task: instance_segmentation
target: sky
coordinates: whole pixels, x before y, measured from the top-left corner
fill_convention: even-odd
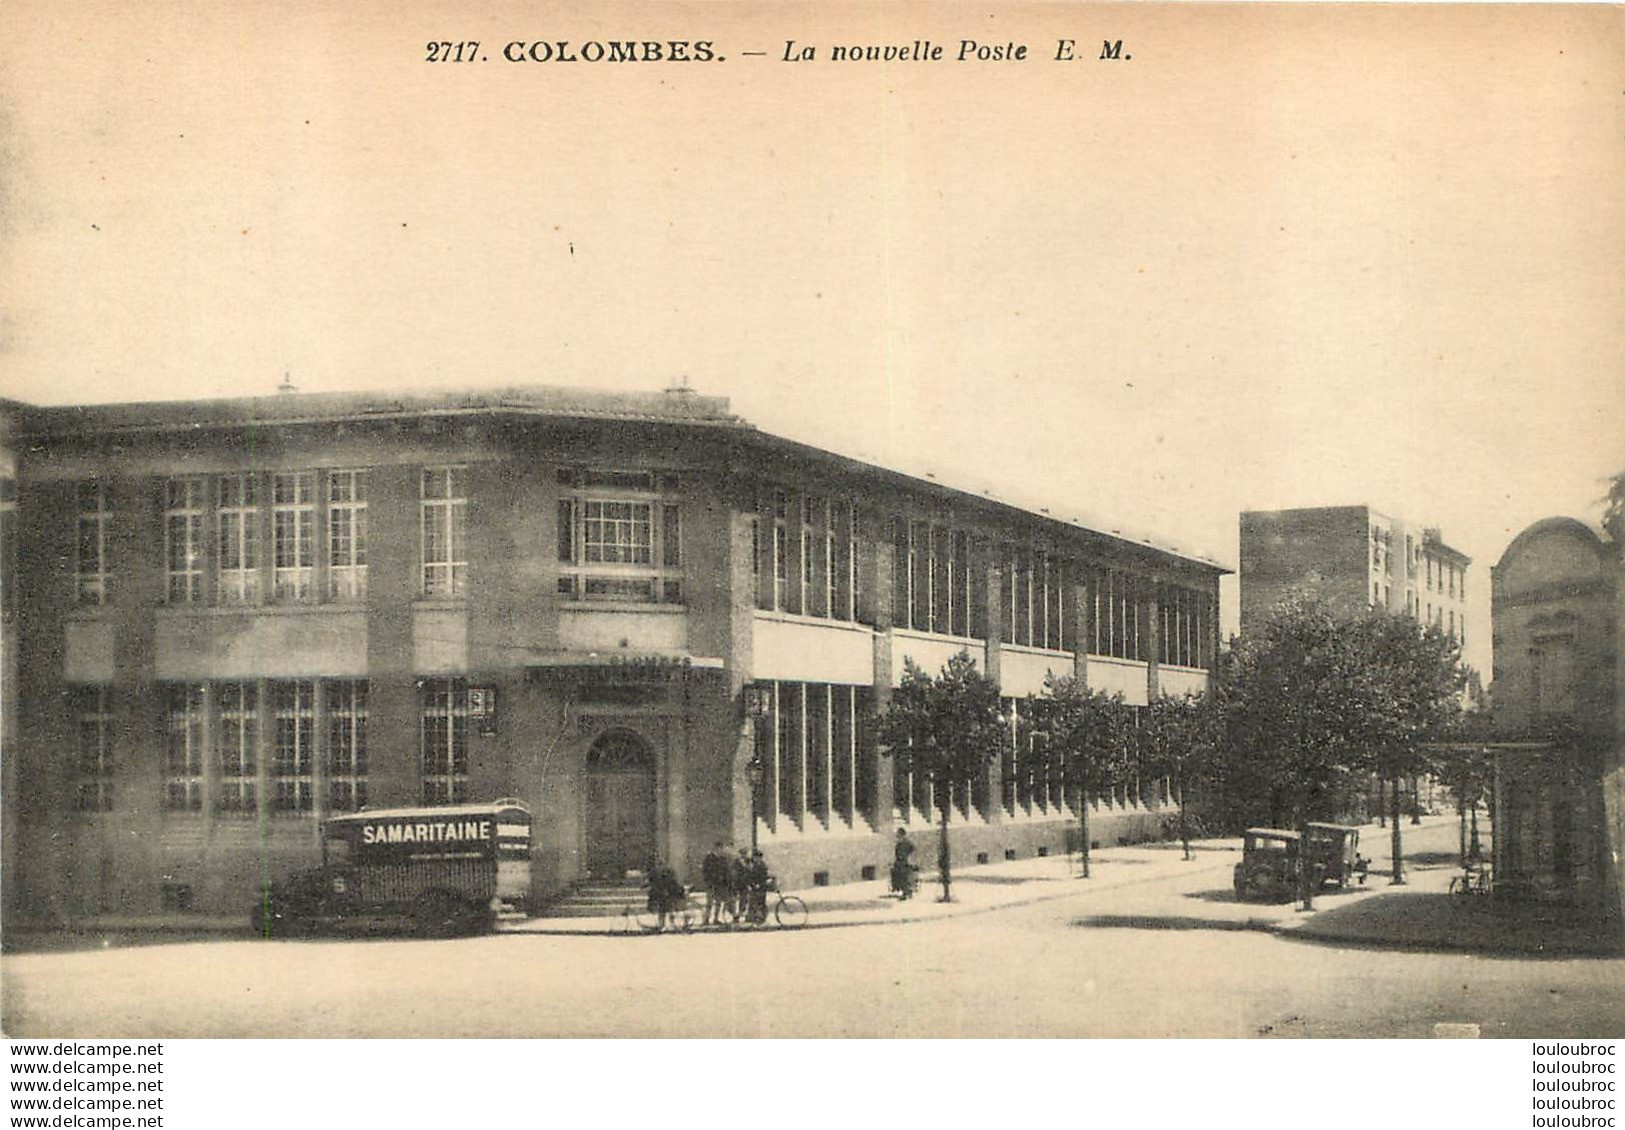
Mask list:
[[[71,6],[20,0],[0,52],[0,395],[47,404],[272,393],[285,372],[302,392],[538,383],[656,390],[682,377],[766,430],[1236,563],[1240,510],[1361,503],[1441,530],[1475,562],[1469,661],[1488,670],[1488,570],[1519,529],[1554,513],[1596,519],[1607,475],[1625,468],[1625,192],[1625,17],[1617,7],[893,6],[275,4]],[[506,43],[710,40],[715,62],[507,63]],[[943,60],[834,62],[833,45],[940,43]],[[1029,47],[1022,60],[958,61],[964,40]],[[429,41],[477,42],[474,62],[427,63]],[[1099,60],[1101,40],[1123,41],[1121,60]],[[1075,39],[1075,60],[1055,60],[1060,39]],[[785,62],[787,39],[817,57]],[[1235,628],[1235,578],[1223,603]]]

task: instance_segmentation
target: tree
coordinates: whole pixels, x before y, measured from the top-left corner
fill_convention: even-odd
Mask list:
[[[1603,527],[1613,541],[1616,552],[1625,553],[1625,469],[1610,478],[1610,487],[1603,501],[1605,507],[1602,522]]]
[[[1109,696],[1084,687],[1072,677],[1047,677],[1045,694],[1028,698],[1026,740],[1030,741],[1039,760],[1058,768],[1068,794],[1076,797],[1079,824],[1082,877],[1090,877],[1089,799],[1122,779],[1129,764],[1133,722],[1120,695]]]
[[[1212,743],[1209,735],[1212,713],[1204,695],[1173,697],[1164,695],[1153,701],[1143,713],[1134,734],[1139,772],[1169,781],[1179,804],[1178,825],[1185,861],[1192,859],[1187,787],[1206,770]]]
[[[951,657],[937,678],[933,679],[908,659],[901,685],[893,691],[890,706],[877,720],[877,736],[882,748],[903,772],[926,775],[940,819],[939,868],[943,902],[951,901],[949,826],[956,787],[967,791],[1009,741],[1008,723],[1001,715],[998,685],[978,671],[967,650]]]
[[[1352,685],[1355,729],[1352,736],[1366,752],[1367,766],[1389,781],[1393,869],[1392,883],[1404,884],[1399,785],[1401,777],[1424,774],[1435,767],[1425,743],[1446,739],[1458,723],[1466,674],[1460,663],[1460,644],[1436,626],[1419,624],[1411,618],[1375,610],[1353,619],[1346,629],[1351,661],[1358,665]]]
[[[1224,781],[1227,798],[1241,823],[1291,827],[1309,819],[1335,816],[1361,767],[1362,752],[1351,740],[1354,706],[1349,692],[1358,668],[1344,645],[1345,627],[1328,604],[1298,597],[1283,605],[1256,631],[1238,641],[1218,673],[1214,686],[1223,704]]]
[[[1240,641],[1217,683],[1224,708],[1223,722],[1227,783],[1251,782],[1267,793],[1270,823],[1294,826],[1313,819],[1335,819],[1349,802],[1355,784],[1374,772],[1389,783],[1395,883],[1403,883],[1398,781],[1403,777],[1431,768],[1423,743],[1446,736],[1456,715],[1464,676],[1459,663],[1459,645],[1437,628],[1379,610],[1347,611],[1314,598],[1296,597],[1283,604],[1258,632]]]

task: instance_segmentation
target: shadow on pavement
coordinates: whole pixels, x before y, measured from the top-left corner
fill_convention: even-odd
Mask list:
[[[1407,852],[1404,856],[1404,862],[1408,867],[1425,868],[1445,867],[1454,868],[1459,868],[1461,863],[1459,854],[1454,852],[1423,852],[1411,853]]]
[[[1437,950],[1556,958],[1625,956],[1625,928],[1617,918],[1601,918],[1567,907],[1438,893],[1395,892],[1374,895],[1341,907],[1326,907],[1291,930],[1291,935],[1305,941],[1367,948]]]

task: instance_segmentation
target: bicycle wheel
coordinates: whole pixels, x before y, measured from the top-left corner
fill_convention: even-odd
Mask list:
[[[655,912],[645,907],[639,907],[634,910],[634,915],[637,926],[642,933],[656,933],[659,929],[659,919]]]
[[[774,911],[775,920],[780,927],[789,928],[798,928],[806,925],[810,914],[807,905],[801,898],[794,896],[780,896]]]
[[[668,916],[668,925],[673,932],[690,933],[694,930],[694,915],[691,909],[685,908],[674,912]]]

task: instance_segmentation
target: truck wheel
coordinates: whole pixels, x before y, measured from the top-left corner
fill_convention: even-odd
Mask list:
[[[451,937],[468,932],[470,917],[470,909],[464,901],[448,891],[430,891],[421,896],[414,905],[413,918],[416,932],[424,937],[441,938]]]

